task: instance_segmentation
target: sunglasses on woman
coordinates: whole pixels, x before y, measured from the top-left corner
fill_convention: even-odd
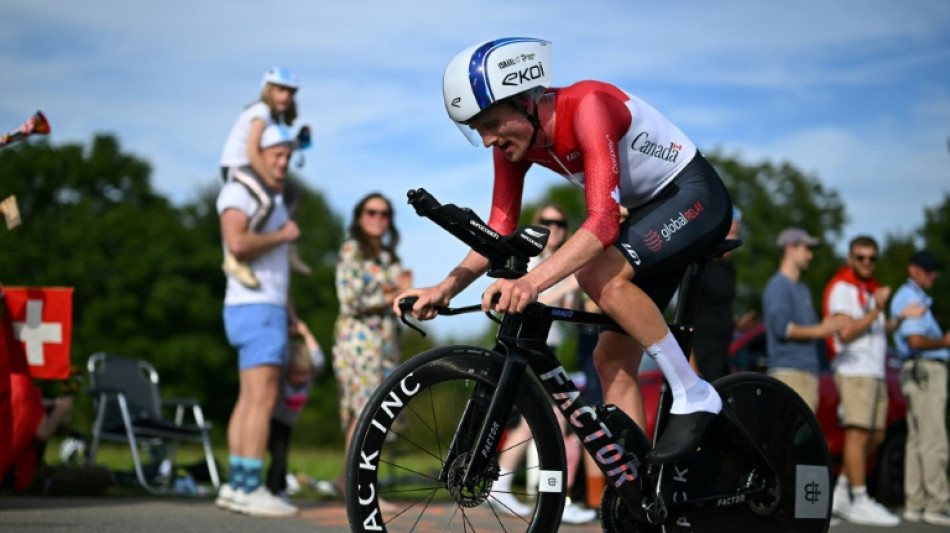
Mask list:
[[[563,229],[567,228],[567,224],[566,220],[560,219],[540,219],[538,224],[545,226],[557,226]]]
[[[371,217],[377,217],[390,218],[390,211],[388,210],[368,209],[364,209],[362,213]]]

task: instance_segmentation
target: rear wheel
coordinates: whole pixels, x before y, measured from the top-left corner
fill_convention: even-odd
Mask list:
[[[706,435],[697,454],[682,463],[669,465],[671,493],[668,497],[669,519],[664,530],[684,533],[690,531],[719,532],[750,531],[769,533],[801,532],[818,533],[827,531],[831,509],[831,481],[830,458],[821,429],[811,410],[792,389],[775,379],[761,374],[745,373],[727,376],[715,382],[715,387],[722,397],[725,409],[730,409],[775,470],[778,477],[771,479],[767,472],[754,470],[749,458],[750,454],[742,449],[736,433],[721,416]],[[741,489],[749,486],[760,487],[759,492],[742,494]]]
[[[490,452],[489,467],[463,482],[469,458],[482,451],[473,448],[504,363],[503,355],[477,347],[455,346],[440,348],[416,356],[397,368],[375,393],[360,416],[347,458],[346,479],[346,502],[351,531],[501,531],[548,532],[558,530],[563,507],[565,478],[563,441],[551,405],[535,382],[526,375],[518,389],[515,405],[531,430],[527,438],[515,443],[505,438]],[[537,450],[537,461],[520,461],[521,467],[506,475],[499,472],[498,457],[502,454],[528,455],[532,443]],[[503,493],[496,488],[500,475],[511,476],[511,489]]]

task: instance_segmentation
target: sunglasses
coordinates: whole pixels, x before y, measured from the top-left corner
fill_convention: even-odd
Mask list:
[[[560,219],[540,219],[538,224],[545,226],[553,226],[551,225],[557,226],[563,229],[567,227],[567,223],[566,220]]]
[[[377,217],[390,218],[390,210],[367,209],[363,209],[363,214],[372,217]]]
[[[874,255],[856,255],[852,256],[855,261],[863,263],[865,262],[876,263],[878,260],[878,256]]]

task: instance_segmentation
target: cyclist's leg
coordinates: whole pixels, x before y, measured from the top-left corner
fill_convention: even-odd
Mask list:
[[[696,375],[672,334],[654,298],[630,280],[634,277],[633,268],[617,248],[610,248],[579,272],[577,276],[581,286],[605,313],[617,322],[658,364],[669,384],[674,400],[669,423],[653,454],[654,461],[663,462],[675,461],[692,453],[705,430],[722,407],[718,395],[710,385]],[[629,353],[604,356],[605,360],[630,357]],[[655,294],[673,293],[661,287]],[[675,280],[670,278],[665,285]]]
[[[625,412],[646,432],[646,415],[637,377],[642,355],[642,349],[630,336],[619,332],[605,330],[600,333],[598,342],[594,350],[594,361],[603,391],[604,403],[613,404]]]

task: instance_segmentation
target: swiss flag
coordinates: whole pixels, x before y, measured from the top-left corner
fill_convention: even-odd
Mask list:
[[[70,349],[72,329],[72,300],[73,288],[38,288],[4,287],[7,308],[12,324],[14,335],[22,344],[30,370],[31,376],[38,379],[66,380],[70,376]]]

